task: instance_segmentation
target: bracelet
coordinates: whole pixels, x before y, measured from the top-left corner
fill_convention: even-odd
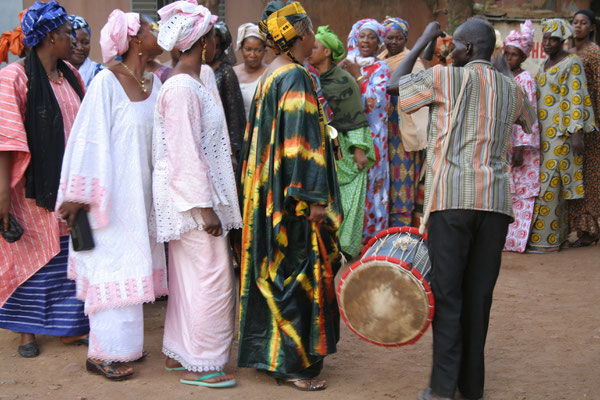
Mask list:
[[[356,79],[356,82],[359,82],[365,77],[362,75],[360,76]]]

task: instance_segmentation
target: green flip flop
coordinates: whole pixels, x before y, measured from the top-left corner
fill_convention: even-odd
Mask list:
[[[165,366],[165,370],[168,371],[184,371],[186,370],[183,366],[171,368]]]
[[[206,379],[208,379],[226,375],[223,371],[214,373],[208,374],[194,380],[190,380],[180,379],[180,383],[191,385],[199,386],[203,386],[213,388],[225,388],[232,387],[236,385],[236,380],[234,379],[229,380],[225,381],[212,383],[210,382],[205,382]]]

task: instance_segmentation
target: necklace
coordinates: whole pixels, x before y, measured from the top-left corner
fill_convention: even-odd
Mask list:
[[[121,62],[121,63],[126,70],[127,70],[140,86],[142,91],[145,93],[149,92],[148,91],[148,90],[145,86],[146,82],[146,79],[144,78],[139,79],[135,74],[125,63]]]
[[[57,71],[58,79],[55,80],[51,78],[50,74],[47,74],[48,79],[52,82],[57,84],[60,85],[64,82],[64,75],[62,71],[58,70]]]

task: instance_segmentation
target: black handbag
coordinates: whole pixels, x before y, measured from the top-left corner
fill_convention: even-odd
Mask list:
[[[8,231],[4,231],[0,230],[3,237],[8,243],[13,243],[20,239],[24,232],[23,228],[21,226],[18,222],[13,216],[9,214],[9,227]]]
[[[72,241],[73,250],[78,251],[91,250],[95,246],[92,233],[86,211],[82,207],[75,216],[75,220],[71,229],[70,233]]]

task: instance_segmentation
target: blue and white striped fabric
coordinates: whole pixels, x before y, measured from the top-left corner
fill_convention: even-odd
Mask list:
[[[45,37],[47,33],[56,29],[66,22],[68,14],[64,8],[53,0],[47,3],[36,1],[34,5],[29,7],[21,22],[22,31],[25,36],[23,40],[25,45],[30,47],[34,47]]]
[[[75,297],[76,291],[75,282],[67,278],[68,236],[60,237],[61,251],[28,280],[19,287],[0,309],[0,328],[7,329],[17,332],[58,336],[78,336],[89,332],[89,322],[83,311],[85,305]]]

